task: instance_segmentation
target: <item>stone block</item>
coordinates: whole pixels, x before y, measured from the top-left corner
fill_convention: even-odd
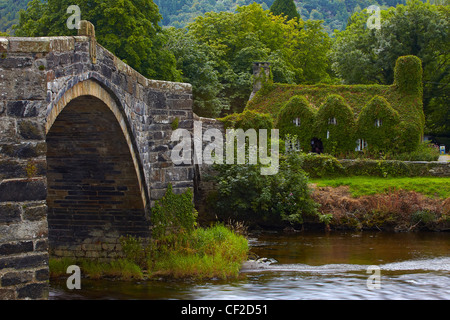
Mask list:
[[[46,77],[45,72],[40,71],[16,70],[0,70],[0,99],[11,100],[45,100],[47,95],[46,88]]]
[[[34,284],[29,284],[17,290],[17,297],[20,299],[26,299],[24,298],[33,299],[44,299],[48,297],[48,292],[49,288],[48,283],[32,283]]]
[[[13,286],[15,285],[27,283],[32,281],[33,277],[33,273],[31,272],[9,272],[2,276],[0,282],[2,287]]]
[[[41,206],[32,207],[28,207],[24,208],[24,212],[23,217],[24,220],[35,221],[42,220],[46,218],[47,216],[47,206],[45,205],[39,205]]]
[[[0,300],[15,300],[16,298],[16,293],[14,289],[0,288]]]
[[[8,117],[4,117],[0,118],[0,138],[2,142],[13,142],[17,140],[15,136],[16,127],[15,120]]]
[[[47,195],[47,190],[46,181],[43,179],[30,180],[20,179],[15,179],[13,180],[5,180],[0,183],[0,202],[13,202],[32,201],[45,200]]]
[[[25,269],[38,267],[42,267],[48,265],[48,255],[46,252],[45,254],[31,255],[8,257],[0,257],[0,270],[9,268],[18,269]]]
[[[16,204],[0,204],[0,224],[17,222],[21,221],[21,210],[20,205]]]
[[[51,40],[49,37],[45,37],[23,38],[16,37],[9,39],[9,52],[26,53],[45,53],[50,52],[50,44]]]
[[[33,242],[31,241],[19,241],[21,242],[13,243],[8,243],[0,244],[0,255],[10,255],[24,253],[33,251]]]
[[[15,117],[34,117],[38,116],[42,105],[43,104],[39,101],[24,101],[20,100],[18,101],[12,101],[7,103],[6,107],[7,111],[7,115]]]
[[[23,121],[19,121],[18,126],[18,132],[21,138],[28,140],[44,140],[45,138],[45,131],[43,126],[39,123],[34,121],[24,120]]]
[[[0,153],[9,157],[23,159],[31,158],[35,158],[40,156],[44,156],[46,153],[46,142],[22,142],[24,143],[6,144],[0,144]]]

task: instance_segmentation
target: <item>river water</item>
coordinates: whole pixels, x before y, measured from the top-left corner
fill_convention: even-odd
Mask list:
[[[450,233],[377,233],[367,232],[357,233],[347,232],[313,233],[309,232],[289,233],[267,233],[250,234],[249,239],[253,256],[267,258],[245,263],[238,279],[225,281],[221,280],[195,281],[153,281],[132,282],[112,281],[91,281],[83,278],[81,290],[71,291],[65,288],[65,281],[51,282],[50,299],[153,299],[226,300],[309,300],[314,299],[334,300],[338,299],[353,300],[383,299],[396,300],[450,300]],[[368,270],[371,265],[377,267]]]

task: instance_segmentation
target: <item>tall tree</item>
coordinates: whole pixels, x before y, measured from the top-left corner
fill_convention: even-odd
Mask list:
[[[297,10],[296,6],[293,0],[275,0],[270,8],[270,11],[275,15],[282,15],[287,16],[288,20],[294,19],[295,18],[300,19],[300,15]]]
[[[269,10],[263,10],[261,6],[255,3],[250,5],[237,8],[235,13],[224,12],[216,13],[212,12],[198,18],[187,27],[188,33],[197,43],[208,46],[213,53],[213,61],[212,65],[217,72],[219,80],[223,87],[219,95],[223,101],[222,105],[230,107],[231,111],[241,112],[246,105],[252,89],[252,66],[254,61],[269,61],[271,65],[274,81],[282,83],[311,83],[323,80],[328,77],[327,71],[328,63],[326,55],[329,48],[330,40],[318,21],[287,20],[286,16],[273,15]]]
[[[424,111],[427,118],[427,127],[428,131],[450,132],[449,104],[450,50],[450,10],[449,6],[434,5],[416,0],[409,0],[407,4],[381,11],[381,26],[380,30],[367,28],[367,22],[369,15],[365,11],[353,14],[345,31],[337,32],[330,56],[333,68],[337,75],[347,83],[368,83],[389,84],[393,83],[395,62],[398,57],[411,54],[419,57],[422,61],[424,73],[423,77],[424,87]]]
[[[161,28],[158,24],[161,19],[157,5],[151,0],[48,0],[44,2],[40,0],[34,0],[29,3],[26,11],[21,11],[18,25],[15,30],[17,36],[51,36],[74,35],[77,30],[68,30],[66,22],[70,15],[66,9],[71,5],[78,5],[81,10],[81,18],[92,22],[96,28],[96,35],[98,42],[145,76],[156,79],[171,80],[181,80],[180,74],[176,67],[176,61],[172,53],[165,48],[166,40]]]

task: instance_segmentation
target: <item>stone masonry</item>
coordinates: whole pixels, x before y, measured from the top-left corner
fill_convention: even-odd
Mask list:
[[[142,76],[96,42],[93,27],[89,22],[82,21],[79,35],[72,37],[18,38],[0,38],[0,299],[45,299],[48,295],[48,255],[94,258],[115,258],[120,248],[118,238],[123,235],[151,236],[151,225],[149,211],[155,200],[163,196],[170,182],[176,193],[194,187],[194,167],[189,165],[175,167],[169,157],[175,143],[170,141],[173,121],[178,117],[180,128],[193,129],[192,89],[189,84],[150,80]]]

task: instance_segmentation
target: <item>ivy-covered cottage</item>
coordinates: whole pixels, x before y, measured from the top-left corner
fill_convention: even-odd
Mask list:
[[[305,151],[336,153],[365,150],[390,152],[409,152],[415,150],[422,139],[425,120],[422,102],[422,69],[421,60],[414,56],[402,56],[396,61],[394,85],[295,85],[272,83],[270,75],[270,66],[266,63],[258,63],[254,65],[255,87],[246,109],[271,114],[282,138],[288,134],[297,136],[301,148]]]

